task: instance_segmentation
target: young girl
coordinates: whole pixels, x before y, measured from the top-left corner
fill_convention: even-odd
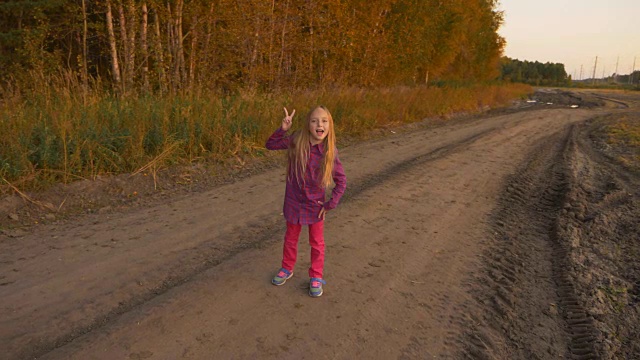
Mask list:
[[[346,188],[346,177],[337,153],[333,118],[325,106],[318,106],[309,113],[301,129],[289,136],[285,133],[290,129],[295,110],[290,115],[285,107],[285,117],[280,128],[273,133],[266,143],[266,148],[270,150],[288,149],[288,164],[283,212],[287,223],[287,228],[284,239],[282,267],[271,281],[275,285],[282,285],[292,277],[297,255],[297,245],[302,225],[308,225],[311,250],[311,265],[309,269],[310,284],[309,295],[316,298],[323,294],[322,285],[327,283],[323,280],[324,254],[325,247],[323,230],[325,216],[328,211],[336,207]],[[331,185],[332,180],[335,184],[330,201],[325,201],[325,189]]]

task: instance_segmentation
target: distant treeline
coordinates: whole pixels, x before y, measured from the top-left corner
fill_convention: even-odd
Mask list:
[[[507,81],[524,83],[537,86],[562,86],[569,85],[571,81],[565,70],[564,64],[547,62],[547,63],[524,61],[503,57],[501,60],[501,79]]]
[[[14,0],[0,3],[0,77],[3,84],[12,83],[31,84],[29,76],[76,78],[86,88],[97,84],[127,92],[172,92],[197,89],[294,89],[322,86],[391,86],[405,84],[422,84],[434,81],[480,81],[497,78],[504,40],[496,33],[503,20],[502,12],[496,10],[497,0],[320,0],[316,1],[300,0],[146,0]]]
[[[607,79],[610,81],[616,83],[622,84],[626,84],[639,85],[640,83],[640,71],[637,70],[627,75],[623,75],[615,74]]]
[[[634,85],[636,86],[640,84],[640,71],[637,70],[632,73],[625,75],[615,74],[602,78],[595,78],[597,79],[589,78],[581,80],[574,80],[574,82],[582,83],[587,84],[596,84],[601,85],[605,84],[612,85],[623,86],[630,85],[628,86]]]

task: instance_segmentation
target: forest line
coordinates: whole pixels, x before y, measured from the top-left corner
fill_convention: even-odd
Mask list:
[[[13,81],[26,87],[29,71],[46,76],[67,72],[79,77],[86,88],[97,80],[123,92],[171,92],[199,89],[295,89],[326,86],[385,86],[423,84],[435,81],[482,81],[496,78],[504,40],[496,32],[503,20],[494,0],[324,0],[320,1],[282,0],[261,1],[247,0],[186,1],[134,0],[47,0],[33,1],[19,0],[0,4],[0,42],[2,67],[9,70],[2,75],[4,81]]]

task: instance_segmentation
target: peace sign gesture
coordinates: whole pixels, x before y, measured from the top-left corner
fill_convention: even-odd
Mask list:
[[[282,121],[282,127],[281,125],[282,130],[287,131],[288,131],[292,124],[292,120],[294,115],[295,115],[295,108],[291,114],[289,114],[285,106],[284,110],[286,115],[284,119]]]

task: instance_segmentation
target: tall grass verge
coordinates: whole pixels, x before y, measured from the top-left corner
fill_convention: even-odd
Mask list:
[[[248,94],[220,95],[216,94],[178,95],[158,97],[146,96],[117,97],[105,92],[88,92],[68,84],[63,76],[59,85],[36,84],[29,93],[4,86],[0,95],[0,177],[19,188],[32,189],[58,182],[65,182],[107,174],[131,173],[159,160],[165,165],[203,161],[219,161],[238,155],[260,156],[264,151],[263,144],[272,131],[280,125],[284,106],[299,111],[293,123],[301,121],[311,106],[325,104],[334,115],[338,136],[364,137],[373,129],[398,124],[420,121],[428,117],[445,115],[457,112],[474,112],[484,108],[501,106],[531,91],[529,86],[519,84],[501,85],[481,85],[453,88],[402,87],[378,89],[361,89],[349,88],[281,94]]]
[[[617,154],[617,159],[626,166],[635,170],[640,170],[640,118],[636,116],[628,114],[623,114],[611,120],[609,124],[605,126],[605,131],[607,135],[607,143],[612,147],[613,152]]]

